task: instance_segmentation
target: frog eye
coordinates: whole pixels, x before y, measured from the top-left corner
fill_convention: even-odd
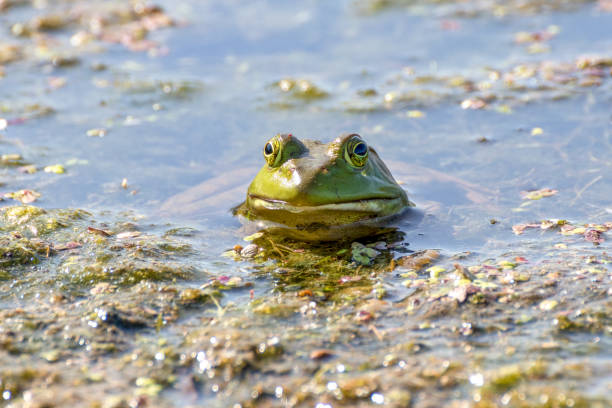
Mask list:
[[[263,149],[264,157],[269,166],[273,167],[278,164],[279,159],[281,155],[280,154],[280,150],[281,144],[278,137],[274,137],[267,142]]]
[[[367,145],[360,137],[356,136],[348,141],[345,152],[345,157],[349,163],[355,167],[363,167],[367,163],[368,155],[369,150]]]

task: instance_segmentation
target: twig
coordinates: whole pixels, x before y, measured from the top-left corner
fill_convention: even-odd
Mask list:
[[[283,245],[277,243],[276,245],[280,248],[292,253],[298,253],[301,251],[295,250],[287,246]]]
[[[383,336],[377,328],[373,325],[369,325],[368,329],[373,332],[378,339],[379,341],[383,341]]]
[[[224,309],[217,300],[211,293],[209,296],[218,309],[218,312],[220,316],[223,316],[225,311]]]
[[[278,253],[282,260],[285,260],[284,255],[274,243],[270,238],[267,238],[267,239],[270,243],[273,249]]]
[[[576,193],[576,197],[574,198],[570,204],[570,206],[573,206],[578,199],[581,198],[582,194],[590,187],[601,179],[604,177],[600,175],[599,175],[588,183],[580,190]]]

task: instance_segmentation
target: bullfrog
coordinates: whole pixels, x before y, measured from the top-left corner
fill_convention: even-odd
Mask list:
[[[377,153],[360,135],[353,133],[343,135],[326,144],[313,140],[301,140],[291,134],[278,134],[265,143],[263,153],[265,163],[248,187],[245,201],[233,209],[233,214],[250,221],[255,221],[263,228],[272,229],[295,238],[311,241],[358,237],[371,234],[388,225],[414,206]]]
[[[355,238],[376,233],[386,226],[396,223],[418,224],[425,215],[434,215],[444,210],[447,214],[456,206],[476,204],[479,208],[492,204],[494,192],[449,174],[408,162],[389,161],[383,162],[375,150],[359,134],[351,133],[338,137],[327,144],[313,140],[302,140],[290,134],[280,134],[265,142],[263,148],[264,165],[260,168],[246,168],[220,169],[218,175],[211,176],[204,182],[170,198],[162,205],[159,214],[190,218],[213,217],[219,229],[227,219],[219,215],[219,210],[227,211],[230,207],[233,214],[248,225],[263,229],[271,229],[301,240],[310,241],[324,241]],[[418,195],[418,207],[410,200],[402,187],[401,181]],[[389,169],[402,180],[397,182]],[[256,174],[249,185],[250,174]],[[239,200],[245,200],[232,208]]]

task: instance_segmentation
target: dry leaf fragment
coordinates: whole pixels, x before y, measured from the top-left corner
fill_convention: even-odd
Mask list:
[[[86,135],[92,137],[99,137],[101,138],[105,136],[107,132],[107,130],[103,128],[95,128],[87,130]]]
[[[362,277],[357,275],[355,276],[345,276],[341,277],[338,281],[338,283],[342,284],[346,284],[346,283],[359,281],[363,278]]]
[[[549,220],[543,220],[541,223],[540,228],[543,229],[543,230],[552,228],[552,227],[556,224]]]
[[[584,233],[585,240],[589,242],[591,242],[595,244],[600,244],[604,242],[603,233],[595,229],[590,229]]]
[[[68,80],[64,77],[52,77],[48,78],[48,84],[52,90],[58,89],[66,85],[67,81]]]
[[[55,164],[57,165],[53,165],[47,166],[44,168],[44,172],[51,173],[59,174],[63,174],[65,173],[65,169],[63,165],[59,164]]]
[[[97,284],[90,290],[90,294],[95,295],[105,293],[109,293],[115,290],[116,286],[111,284],[107,282],[101,282]]]
[[[543,188],[543,189],[527,191],[523,191],[520,193],[522,198],[525,199],[534,200],[538,200],[542,198],[552,196],[558,193],[558,190],[556,190],[548,188]]]
[[[517,235],[521,235],[526,229],[531,228],[539,228],[541,224],[537,224],[531,223],[533,224],[518,224],[513,226],[512,228],[513,232]]]
[[[55,247],[54,248],[55,250],[60,251],[79,248],[83,245],[80,243],[75,241],[71,241],[67,243],[66,244]]]
[[[583,234],[587,232],[587,229],[584,227],[578,227],[570,225],[563,225],[561,228],[561,234],[564,235],[579,235]]]
[[[456,299],[459,303],[463,303],[466,300],[467,296],[467,285],[463,285],[465,286],[460,286],[455,288],[449,292],[447,296],[453,299]]]
[[[4,197],[14,199],[19,201],[24,204],[28,204],[33,202],[37,200],[41,195],[37,192],[33,190],[29,190],[25,189],[26,190],[21,190],[14,192],[4,194]]]
[[[317,360],[333,356],[333,351],[328,349],[315,349],[317,350],[313,350],[310,354],[310,358],[314,360]]]
[[[366,322],[373,319],[374,315],[368,311],[366,310],[361,310],[357,312],[355,316],[355,320],[359,322]]]
[[[300,290],[297,295],[299,296],[297,297],[310,297],[314,295],[310,289],[302,289],[304,290]]]
[[[89,226],[87,229],[88,232],[91,233],[106,237],[112,236],[111,235],[111,233],[107,232],[107,231]]]
[[[3,154],[0,156],[0,160],[3,164],[12,165],[19,164],[23,159],[23,157],[19,154]]]
[[[468,98],[470,99],[463,100],[461,103],[461,108],[464,109],[481,109],[486,108],[487,104],[484,100],[475,98]]]
[[[419,110],[409,110],[407,113],[407,117],[412,118],[421,118],[425,116],[425,113]]]
[[[22,166],[17,169],[20,173],[31,174],[32,174],[36,173],[37,169],[36,166],[32,165],[24,165],[26,166]]]
[[[118,239],[126,239],[133,238],[137,237],[141,235],[141,232],[139,231],[127,231],[117,234],[116,237]]]
[[[417,270],[429,264],[435,260],[439,257],[439,252],[434,250],[425,250],[408,255],[402,257],[397,260],[398,265],[408,268]]]

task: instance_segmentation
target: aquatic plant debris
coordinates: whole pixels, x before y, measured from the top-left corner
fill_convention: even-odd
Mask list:
[[[398,8],[420,13],[427,9],[437,11],[438,15],[445,17],[468,17],[491,16],[498,18],[517,16],[524,16],[561,11],[569,11],[574,10],[585,3],[593,2],[593,0],[585,0],[577,2],[562,0],[550,1],[532,0],[528,1],[514,0],[507,1],[499,0],[479,0],[467,2],[443,2],[428,0],[357,0],[355,5],[359,11],[366,15],[373,15]],[[553,35],[559,32],[555,25],[548,27],[546,31]],[[605,0],[599,0],[601,10],[610,11]]]
[[[534,136],[542,135],[544,133],[542,128],[538,127],[536,127],[531,130],[531,135]]]
[[[4,196],[6,198],[10,198],[21,202],[25,204],[31,203],[35,201],[42,196],[41,194],[33,190],[23,189],[25,190],[20,190],[15,192],[5,193]]]
[[[63,165],[59,164],[55,164],[57,165],[50,165],[45,167],[44,170],[44,171],[48,173],[63,174],[65,173],[65,169]]]
[[[376,342],[385,341],[395,345],[381,352],[379,359],[364,358],[370,362],[364,368],[355,368],[355,357],[337,347],[314,348],[308,355],[309,359],[338,369],[324,369],[323,389],[319,392],[305,391],[321,380],[295,379],[306,394],[300,397],[285,388],[283,395],[293,396],[294,401],[334,401],[341,406],[350,406],[358,401],[371,400],[371,395],[378,394],[375,398],[395,401],[401,393],[400,389],[416,381],[419,385],[412,397],[423,398],[420,390],[438,386],[441,377],[450,391],[459,386],[458,378],[467,378],[471,369],[462,363],[439,360],[433,364],[426,356],[421,358],[429,363],[420,365],[419,350],[426,346],[405,342],[406,329],[380,330],[378,325],[391,317],[415,315],[432,319],[436,324],[429,322],[420,324],[421,330],[437,330],[436,325],[451,316],[461,316],[459,325],[450,329],[467,338],[477,338],[491,333],[497,336],[512,332],[512,328],[519,326],[531,331],[526,313],[555,313],[562,307],[572,309],[569,305],[558,300],[534,295],[550,284],[550,279],[557,279],[559,285],[575,285],[575,276],[601,273],[601,271],[583,269],[571,273],[565,281],[558,270],[571,271],[582,262],[580,254],[573,262],[566,257],[572,252],[565,252],[567,264],[540,262],[534,267],[526,256],[516,255],[510,259],[488,260],[484,263],[463,265],[455,262],[450,269],[437,251],[425,251],[404,259],[404,265],[418,268],[433,262],[439,263],[424,270],[425,276],[412,269],[405,275],[419,290],[409,292],[405,298],[400,297],[395,306],[384,299],[390,294],[386,290],[382,300],[367,297],[378,284],[363,275],[340,275],[337,281],[340,285],[332,290],[333,298],[323,297],[312,277],[300,276],[308,269],[302,269],[303,255],[290,256],[290,249],[296,247],[296,243],[284,239],[274,243],[288,248],[281,256],[268,245],[261,245],[266,261],[255,269],[272,274],[277,280],[278,294],[270,299],[262,298],[254,303],[256,314],[274,319],[294,319],[298,312],[309,321],[315,316],[327,321],[327,330],[335,330],[329,319],[333,315],[339,331],[346,327],[346,318],[364,327],[362,336]],[[507,365],[486,370],[484,374],[469,381],[482,388],[484,397],[494,401],[504,392],[519,393],[536,371],[539,378],[549,382],[557,373],[548,362],[534,360],[521,365]],[[327,263],[341,273],[354,261],[352,253],[321,247],[306,255],[318,269]],[[491,326],[485,326],[465,317],[479,310],[479,306],[503,311],[504,318]],[[270,363],[274,368],[290,355],[293,341],[300,343],[311,338],[284,336],[277,341],[284,346],[282,354],[276,354]],[[542,345],[542,355],[561,348],[557,342],[551,341]],[[572,321],[564,322],[555,316],[563,330],[572,330]],[[390,380],[390,376],[397,369],[399,374],[409,382]],[[527,397],[537,399],[542,389],[535,387]],[[337,253],[351,255],[343,261],[329,256]],[[278,272],[266,264],[271,258],[278,262]],[[351,243],[351,247],[362,251],[368,245]],[[205,373],[212,369],[207,352]],[[604,255],[598,262],[609,262],[609,255]],[[599,407],[602,400],[586,400]],[[511,315],[513,323],[500,323]],[[311,340],[313,347],[319,340],[316,336]],[[516,345],[505,351],[516,353]],[[268,242],[261,235],[256,242]],[[390,249],[383,249],[379,256],[384,256]],[[387,286],[394,280],[387,275]],[[309,301],[319,295],[317,303]],[[274,393],[273,380],[269,393]],[[303,285],[309,285],[309,289],[299,289]],[[612,278],[608,270],[606,281]],[[342,287],[351,283],[359,286]],[[258,347],[266,349],[263,341]],[[592,330],[580,325],[581,330]],[[408,375],[416,368],[417,374]],[[365,283],[370,289],[361,289]],[[581,302],[577,296],[572,302]],[[432,341],[430,335],[422,338]],[[555,292],[545,291],[549,296]]]
[[[375,257],[381,253],[379,251],[373,248],[368,247],[358,242],[353,242],[351,245],[351,252],[353,260],[359,264],[364,265],[369,265]]]
[[[94,137],[105,137],[107,133],[107,129],[101,128],[93,128],[86,131],[87,136]]]
[[[405,69],[375,85],[366,92],[349,86],[341,87],[333,92],[323,91],[308,81],[288,79],[279,81],[269,88],[277,91],[277,98],[267,106],[281,110],[303,108],[307,105],[334,111],[339,109],[354,114],[372,112],[395,111],[407,111],[404,117],[411,119],[425,117],[428,110],[443,104],[455,105],[464,110],[493,110],[502,114],[513,114],[515,108],[540,101],[554,101],[588,93],[588,88],[603,86],[611,80],[612,57],[605,55],[577,55],[573,60],[561,61],[532,61],[515,63],[511,67],[497,68],[488,67],[469,74],[444,74],[423,70]],[[527,50],[531,53],[549,52],[548,48],[537,42]],[[530,130],[532,137],[545,135],[544,128],[537,126]]]
[[[548,188],[542,188],[542,189],[527,191],[522,191],[520,196],[524,199],[533,200],[538,200],[545,197],[549,197],[557,194],[559,190],[556,190]]]
[[[591,224],[573,225],[565,220],[544,220],[539,223],[519,224],[513,226],[512,229],[516,235],[521,235],[528,229],[557,230],[559,234],[566,236],[573,236],[577,235],[581,236],[587,241],[597,244],[605,242],[604,233],[612,229],[612,222],[607,222],[600,224]]]
[[[469,405],[474,387],[478,387],[481,400],[493,403],[509,395],[536,406],[544,394],[551,401],[562,392],[584,406],[606,406],[608,399],[565,389],[585,367],[580,359],[574,366],[558,356],[571,350],[589,351],[593,335],[606,346],[612,325],[608,312],[612,257],[594,248],[585,250],[572,240],[548,255],[518,244],[482,255],[430,249],[408,253],[406,244],[392,234],[357,243],[311,245],[259,234],[250,238],[259,258],[236,258],[235,264],[250,272],[227,266],[233,273],[211,274],[198,268],[199,255],[189,243],[189,235],[130,216],[124,219],[104,219],[81,210],[48,210],[32,206],[14,206],[1,209],[0,300],[22,298],[15,309],[2,309],[0,364],[8,368],[0,374],[1,389],[10,391],[10,401],[20,403],[24,398],[73,404],[89,401],[125,403],[144,396],[152,403],[173,406],[167,399],[185,391],[176,389],[187,381],[190,396],[203,401],[233,400],[244,405],[274,403],[280,393],[297,406],[323,402],[346,407],[378,401],[401,406],[460,398]],[[558,219],[536,224],[542,230],[607,232],[612,224],[574,224]],[[30,293],[32,279],[37,282],[38,301],[34,303],[19,295]],[[608,367],[604,362],[589,364],[590,370],[603,376]],[[65,361],[83,360],[87,369],[66,369]],[[345,345],[361,343],[370,352],[357,353]],[[218,391],[210,396],[198,396],[198,390],[216,386]],[[77,393],[63,394],[66,380],[76,385]],[[532,357],[511,364],[498,362],[527,354]],[[442,347],[458,352],[452,357],[435,354]],[[584,340],[563,341],[565,336],[590,336]],[[248,246],[237,245],[232,251],[239,254]],[[365,258],[356,265],[353,252]],[[525,336],[543,340],[525,343]]]

